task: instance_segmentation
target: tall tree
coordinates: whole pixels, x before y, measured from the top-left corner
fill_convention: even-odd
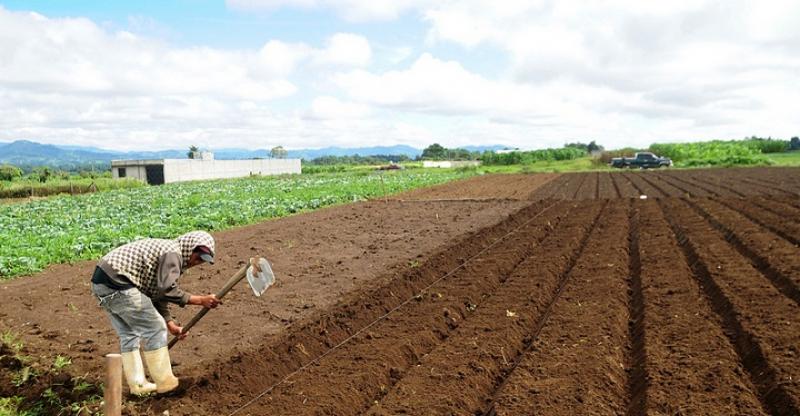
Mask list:
[[[270,153],[270,157],[278,159],[282,159],[287,157],[288,155],[288,151],[286,150],[281,146],[276,146],[271,149]]]
[[[446,159],[447,155],[447,149],[437,143],[434,143],[423,150],[421,157],[421,159],[436,160],[441,160]]]
[[[199,148],[196,146],[192,145],[187,153],[187,157],[190,159],[194,159],[196,158],[196,154],[199,152]]]
[[[600,145],[596,144],[596,143],[593,139],[587,146],[586,150],[591,153],[591,152],[600,151],[604,150],[604,147]]]

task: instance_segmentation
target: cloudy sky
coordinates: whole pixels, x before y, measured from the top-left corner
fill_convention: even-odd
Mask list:
[[[566,142],[596,140],[607,147],[646,146],[653,142],[743,138],[752,135],[788,138],[800,132],[800,0],[677,0],[667,1],[617,0],[456,0],[160,0],[129,2],[0,0],[0,142],[25,138],[47,143],[85,145],[121,150],[183,148],[193,144],[206,148],[268,148],[277,145],[293,148],[406,144],[422,148],[435,141],[447,146],[501,144],[526,148],[559,147]]]

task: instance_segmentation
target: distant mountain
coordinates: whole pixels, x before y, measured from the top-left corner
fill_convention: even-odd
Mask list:
[[[0,142],[0,164],[8,163],[23,167],[48,166],[64,169],[73,169],[94,164],[108,166],[111,160],[131,159],[181,159],[187,157],[187,150],[137,151],[121,152],[86,146],[41,144],[28,140],[19,140],[12,142]],[[288,150],[288,158],[300,158],[308,160],[324,156],[342,156],[405,155],[412,159],[422,154],[422,150],[405,145],[354,148],[330,147],[318,149],[304,149]],[[269,150],[265,149],[252,150],[237,148],[212,149],[216,159],[224,160],[262,158],[269,158]],[[507,148],[501,145],[489,146],[463,146],[466,150],[482,152],[486,150],[497,150]]]
[[[311,149],[289,150],[288,157],[293,158],[300,158],[308,160],[324,156],[347,156],[358,155],[362,156],[385,155],[404,155],[413,158],[421,154],[422,150],[405,145],[396,145],[394,146],[384,146],[353,148],[329,147],[318,149]]]
[[[105,162],[109,161],[114,157],[113,153],[98,150],[94,151],[71,149],[64,149],[57,146],[42,144],[26,140],[20,140],[0,145],[0,163],[9,163],[15,165],[24,167],[39,166],[50,166],[68,169],[74,167],[95,162]]]

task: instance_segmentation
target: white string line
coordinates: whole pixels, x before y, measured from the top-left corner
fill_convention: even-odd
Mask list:
[[[364,327],[360,329],[316,358],[290,373],[278,382],[269,387],[249,401],[232,412],[227,416],[232,416],[251,405],[276,388],[284,383],[294,375],[317,363],[322,359],[363,332],[387,317],[392,313],[414,300],[420,296],[433,286],[467,265],[471,261],[481,255],[512,234],[518,231],[539,217],[559,202],[555,202],[550,205],[525,222],[497,239],[489,245],[441,277],[437,279],[422,289],[410,298],[399,304]]]

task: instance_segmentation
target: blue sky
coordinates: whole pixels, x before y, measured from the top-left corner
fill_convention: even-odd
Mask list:
[[[76,144],[118,149],[182,148],[194,144],[209,148],[232,147],[265,148],[279,144],[290,148],[403,144],[422,147],[435,141],[450,146],[500,143],[521,148],[544,148],[578,140],[596,140],[608,147],[645,146],[653,142],[739,138],[751,135],[786,137],[798,134],[791,105],[800,100],[800,29],[792,17],[800,14],[798,2],[787,0],[744,1],[678,0],[666,4],[620,0],[588,5],[580,0],[510,0],[500,3],[484,0],[437,1],[403,0],[197,0],[120,2],[0,1],[0,142],[22,138],[57,144]]]

